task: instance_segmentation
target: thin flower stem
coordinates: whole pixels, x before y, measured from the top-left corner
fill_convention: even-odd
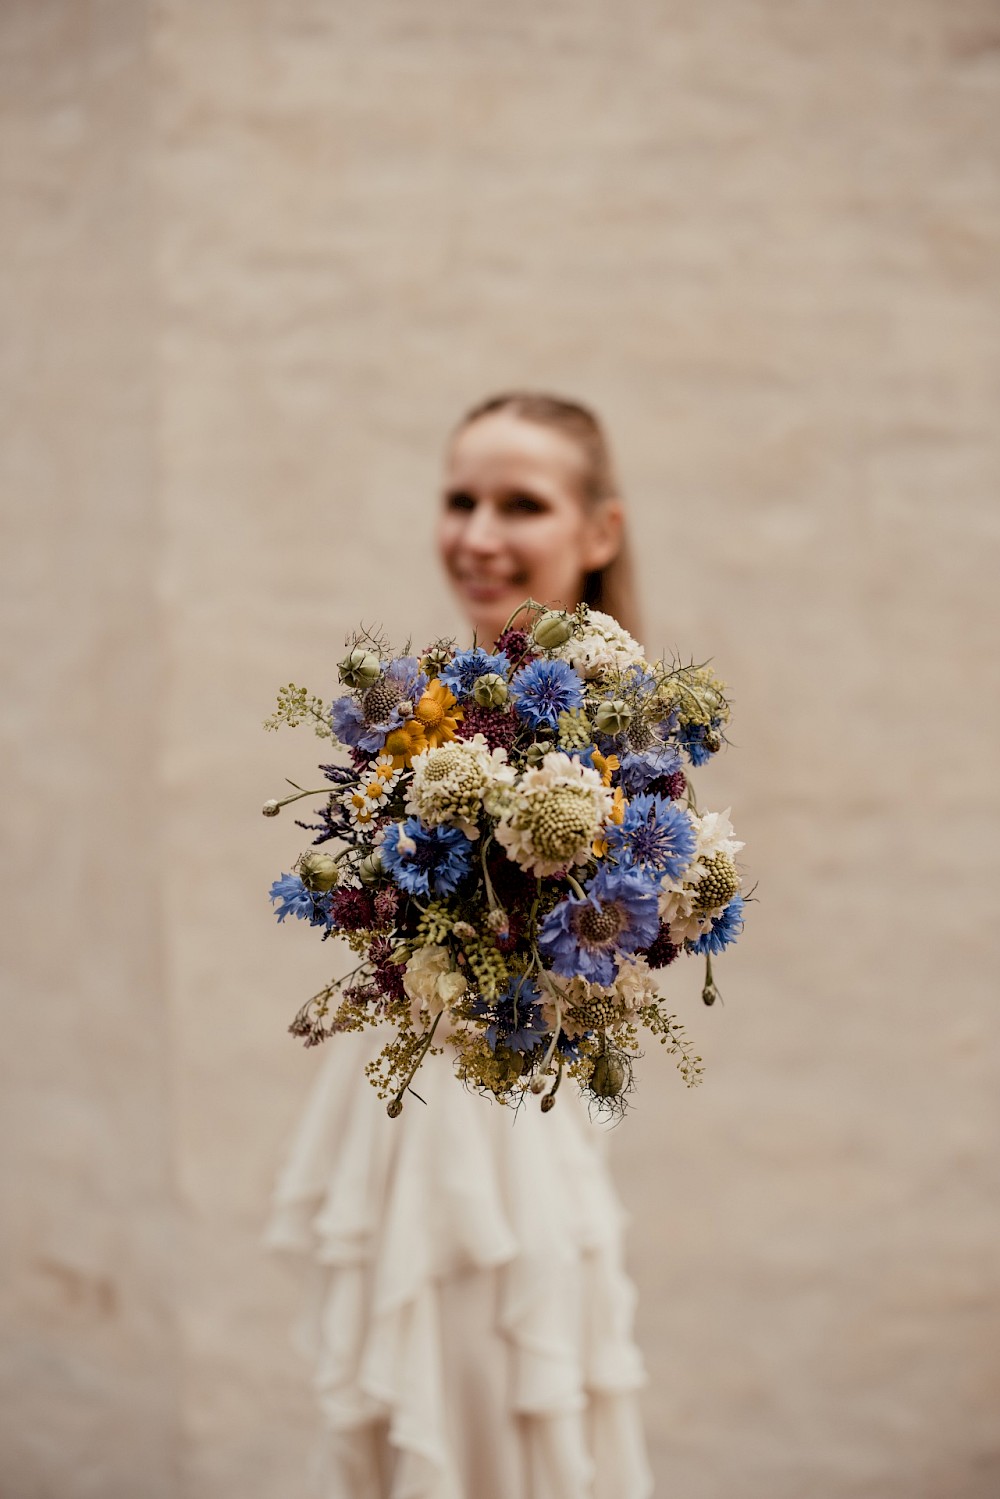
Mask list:
[[[529,597],[515,609],[508,619],[501,632],[502,635],[509,630],[517,616],[523,612],[531,608],[539,608],[544,607],[539,604],[534,599]]]
[[[403,1094],[408,1090],[412,1081],[420,1067],[432,1042],[434,1034],[444,1012],[441,1010],[436,1016],[428,1031],[415,1061],[407,1077],[395,1096],[392,1102],[401,1106]]]
[[[583,900],[587,900],[588,896],[577,880],[571,875],[567,873],[565,877],[571,888],[578,898]]]
[[[283,807],[291,803],[304,797],[321,794],[327,795],[331,794],[329,786],[313,790],[299,790],[295,793],[277,801],[278,807]]]
[[[555,1010],[555,1024],[552,1037],[540,1068],[540,1074],[543,1075],[548,1072],[555,1052],[561,1030],[561,1020],[562,1016],[561,999],[554,987],[550,983],[549,988],[553,998]]]
[[[489,909],[492,910],[500,908],[500,903],[497,898],[489,873],[486,860],[486,852],[489,845],[493,840],[492,832],[480,841],[480,859],[484,882],[486,890]]]

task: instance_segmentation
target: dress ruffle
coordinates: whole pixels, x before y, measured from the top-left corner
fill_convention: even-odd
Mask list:
[[[635,1294],[622,1266],[623,1215],[606,1170],[603,1133],[567,1084],[555,1109],[543,1117],[534,1098],[517,1113],[470,1094],[453,1079],[448,1053],[427,1058],[416,1084],[427,1106],[410,1097],[399,1120],[390,1120],[363,1070],[383,1044],[378,1033],[338,1036],[331,1041],[277,1187],[266,1243],[302,1255],[311,1267],[315,1295],[301,1325],[301,1344],[312,1359],[328,1437],[325,1484],[329,1499],[625,1499],[645,1499],[652,1491],[635,1394],[644,1382],[642,1362],[631,1335]]]

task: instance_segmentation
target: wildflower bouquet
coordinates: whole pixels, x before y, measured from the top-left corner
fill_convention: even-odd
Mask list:
[[[265,803],[266,816],[303,797],[322,796],[311,846],[270,889],[279,922],[292,915],[347,941],[360,961],[350,974],[327,985],[303,1006],[289,1029],[311,1046],[336,1033],[384,1025],[389,1038],[367,1072],[395,1118],[428,1050],[451,1049],[458,1079],[512,1105],[535,1092],[547,1112],[566,1073],[600,1106],[623,1110],[643,1026],[670,1049],[687,1084],[699,1082],[703,1065],[657,992],[656,974],[684,953],[706,958],[705,1003],[717,998],[710,961],[742,931],[744,903],[735,855],[741,849],[726,813],[698,811],[688,773],[721,748],[730,711],[721,684],[706,666],[647,661],[639,644],[611,617],[582,605],[573,613],[549,611],[529,601],[513,616],[492,651],[438,640],[421,655],[393,654],[380,635],[366,631],[352,637],[338,671],[346,692],[331,705],[292,684],[282,689],[268,728],[306,723],[347,750],[340,762],[320,766],[326,784]]]

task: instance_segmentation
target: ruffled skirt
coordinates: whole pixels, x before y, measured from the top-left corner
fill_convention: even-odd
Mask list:
[[[448,1055],[428,1057],[415,1084],[427,1106],[408,1096],[401,1118],[391,1121],[364,1074],[364,1064],[381,1049],[381,1037],[372,1032],[332,1039],[277,1188],[267,1243],[305,1257],[313,1289],[300,1338],[313,1363],[325,1427],[323,1492],[331,1499],[643,1499],[652,1492],[636,1394],[645,1377],[632,1336],[634,1292],[622,1266],[623,1216],[607,1172],[601,1126],[591,1122],[571,1085],[563,1085],[555,1109],[543,1117],[534,1098],[517,1113],[468,1092],[454,1080]]]

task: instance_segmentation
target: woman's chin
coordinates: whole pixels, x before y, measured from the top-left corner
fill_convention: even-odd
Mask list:
[[[475,633],[477,643],[484,648],[492,647],[503,628],[510,611],[502,612],[480,610],[474,612],[469,610],[470,623]]]

